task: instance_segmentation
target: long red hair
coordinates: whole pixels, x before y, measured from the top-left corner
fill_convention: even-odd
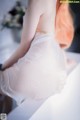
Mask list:
[[[74,27],[72,17],[69,10],[69,4],[67,3],[62,3],[61,5],[59,0],[57,0],[56,9],[56,14],[55,25],[56,39],[59,43],[61,47],[67,48],[71,45],[74,35]]]

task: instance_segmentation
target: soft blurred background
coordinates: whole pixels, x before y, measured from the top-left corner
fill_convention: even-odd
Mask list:
[[[79,4],[75,3],[77,4],[71,3],[70,6],[71,10],[72,9],[74,16],[74,22],[75,32],[72,45],[70,45],[72,46],[68,49],[73,52],[80,53],[80,2]]]
[[[27,0],[21,0],[23,1],[19,0],[0,0],[0,63],[3,63],[15,50],[18,47],[20,40],[22,27],[24,12],[25,14],[25,10],[27,6]],[[0,95],[0,113],[7,113],[7,114],[13,109],[17,106],[15,101],[8,97],[3,95]]]
[[[0,0],[0,63],[3,63],[15,50],[19,44],[21,35],[23,19],[23,17],[25,13],[25,8],[26,10],[27,6],[28,1],[26,0]],[[71,46],[68,50],[69,51],[75,53],[80,53],[80,4],[72,4],[71,2],[70,7],[72,9],[74,16],[74,22],[75,32],[73,42]],[[9,113],[12,110],[10,109],[14,109],[16,105],[15,101],[14,101],[11,99],[5,96],[0,96],[0,113],[3,112]]]

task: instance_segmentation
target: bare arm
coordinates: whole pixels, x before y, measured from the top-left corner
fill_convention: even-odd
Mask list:
[[[23,29],[22,33],[21,42],[18,48],[17,49],[10,58],[6,61],[5,62],[3,65],[3,69],[9,68],[11,66],[18,61],[18,59],[24,56],[28,50],[33,39],[35,34],[36,30],[39,20],[41,13],[42,15],[42,9],[41,11],[40,7],[39,3],[38,3],[33,0],[34,1],[30,1],[30,2],[25,15],[23,25]]]

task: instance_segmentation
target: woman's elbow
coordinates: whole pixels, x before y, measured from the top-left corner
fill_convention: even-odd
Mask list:
[[[25,53],[29,50],[31,43],[29,42],[24,43],[26,42],[22,43],[21,42],[20,47],[21,51]]]

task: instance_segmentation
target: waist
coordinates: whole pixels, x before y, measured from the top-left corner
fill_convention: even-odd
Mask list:
[[[53,33],[46,33],[40,32],[36,32],[34,38],[32,42],[32,44],[36,43],[40,43],[46,41],[52,40],[53,42],[54,35],[53,37]]]
[[[54,39],[55,37],[53,33],[48,33],[40,32],[36,32],[34,37],[33,41],[39,40],[41,37],[41,39],[45,39],[48,40],[46,38]]]
[[[53,32],[38,32],[38,30],[35,34],[35,36],[42,35],[47,35],[54,36]]]

